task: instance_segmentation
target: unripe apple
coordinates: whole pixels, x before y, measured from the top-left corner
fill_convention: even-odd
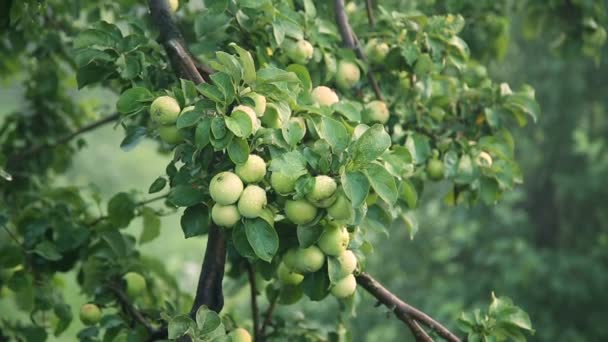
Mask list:
[[[340,298],[345,298],[350,296],[354,294],[357,285],[355,277],[351,274],[345,277],[334,284],[330,291],[335,297]]]
[[[140,274],[135,272],[128,272],[122,277],[126,283],[126,291],[129,296],[133,298],[137,297],[137,296],[141,295],[146,288],[146,281],[144,277]]]
[[[290,124],[291,123],[295,122],[296,123],[301,127],[304,132],[306,132],[306,123],[304,118],[300,117],[291,117],[289,120]]]
[[[213,177],[210,183],[209,189],[210,195],[215,202],[224,205],[235,204],[240,197],[243,191],[244,185],[240,178],[236,174],[226,171],[218,174]]]
[[[283,256],[282,261],[288,268],[293,269],[295,264],[296,258],[295,260],[297,249],[291,248],[293,249],[289,249]]]
[[[299,225],[308,223],[314,220],[317,214],[317,208],[312,204],[306,200],[302,199],[297,200],[290,200],[286,201],[285,206],[285,214],[288,219],[294,223]]]
[[[335,193],[337,188],[337,184],[334,179],[328,176],[324,175],[319,175],[315,177],[313,189],[307,194],[307,199],[312,202],[320,201],[328,198]]]
[[[238,202],[238,210],[243,217],[250,218],[255,218],[259,216],[267,205],[267,201],[266,192],[260,187],[256,185],[248,185],[244,190]]]
[[[440,160],[432,158],[429,162],[428,162],[426,171],[428,176],[431,180],[435,180],[435,181],[443,179],[444,175],[444,168],[443,164]]]
[[[481,151],[479,155],[477,156],[476,160],[478,165],[482,167],[488,167],[488,168],[492,166],[493,162],[492,158],[490,154],[484,151]]]
[[[275,107],[272,103],[268,105],[268,108],[261,119],[261,123],[265,126],[263,127],[272,128],[281,128],[283,123],[278,110],[276,106]]]
[[[320,248],[326,255],[337,256],[346,250],[350,240],[349,234],[345,227],[328,226],[321,235],[317,243]]]
[[[328,208],[328,215],[337,220],[349,221],[353,218],[354,214],[353,208],[351,203],[344,193],[340,191],[337,196],[336,200],[333,205]]]
[[[249,93],[244,96],[251,98],[254,101],[255,105],[254,110],[257,116],[257,117],[261,117],[265,114],[267,102],[266,97],[260,94],[252,92]]]
[[[349,89],[353,87],[360,79],[361,74],[359,68],[355,63],[348,61],[343,60],[338,63],[336,79],[336,84],[341,88],[345,89]]]
[[[254,109],[245,105],[239,105],[234,107],[231,113],[233,113],[236,111],[240,111],[246,113],[249,117],[252,123],[252,133],[255,133],[260,127],[260,122]]]
[[[378,123],[385,124],[389,119],[390,114],[387,106],[385,102],[377,100],[366,103],[364,113],[363,111],[364,122],[369,124],[374,123]]]
[[[165,125],[167,126],[162,126],[158,127],[158,132],[161,139],[165,142],[169,144],[177,144],[181,143],[184,139],[179,130],[175,125]]]
[[[388,53],[390,49],[389,45],[387,43],[378,41],[378,39],[374,38],[366,43],[366,48],[367,56],[371,63],[376,64],[382,64]]]
[[[345,250],[336,258],[340,266],[340,270],[339,272],[340,276],[344,277],[354,272],[356,268],[357,264],[357,259],[354,253],[350,250]]]
[[[150,107],[150,113],[151,119],[161,125],[166,125],[173,124],[176,122],[181,110],[178,102],[173,98],[169,96],[160,96],[155,99],[152,103]]]
[[[169,4],[172,11],[175,12],[176,12],[179,6],[179,0],[169,0]]]
[[[297,41],[289,40],[285,40],[285,50],[288,57],[294,62],[300,64],[307,64],[309,60],[313,57],[314,47],[306,40],[302,39]]]
[[[281,263],[278,268],[277,273],[279,279],[282,283],[290,285],[296,285],[300,284],[303,280],[304,276],[300,274],[295,272],[288,267],[283,263]]]
[[[228,228],[233,226],[240,220],[241,216],[235,204],[227,205],[223,205],[216,203],[212,208],[211,217],[214,223],[219,226]]]
[[[242,328],[238,328],[229,333],[230,339],[231,342],[252,342],[252,338],[249,332],[246,330]]]
[[[101,319],[102,312],[98,306],[94,304],[89,303],[81,306],[79,315],[81,322],[85,325],[89,326],[96,325]]]
[[[266,164],[263,159],[259,156],[251,153],[245,163],[236,165],[235,171],[238,176],[246,183],[256,183],[262,180],[266,173]]]
[[[313,89],[311,93],[313,99],[316,104],[323,106],[330,106],[335,103],[339,102],[339,98],[337,94],[330,88],[325,86],[318,86]]]
[[[297,178],[291,177],[282,173],[278,172],[272,172],[270,179],[271,186],[277,193],[282,194],[286,194],[291,192],[295,190],[295,186],[296,184]]]
[[[315,246],[311,246],[307,248],[300,248],[296,250],[294,258],[294,271],[301,273],[310,273],[315,272],[322,268],[325,261],[325,256],[319,248]]]

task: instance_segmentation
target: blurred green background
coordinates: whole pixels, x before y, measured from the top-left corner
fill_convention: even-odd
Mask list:
[[[533,86],[543,111],[539,122],[515,131],[517,153],[524,175],[524,184],[509,194],[497,205],[455,208],[444,205],[443,198],[448,192],[448,184],[439,184],[425,189],[421,206],[416,214],[421,228],[413,241],[403,227],[392,227],[390,237],[376,235],[376,252],[369,260],[368,271],[401,297],[454,329],[460,312],[478,307],[486,307],[492,292],[511,298],[529,314],[537,333],[530,339],[541,341],[608,341],[608,238],[608,71],[608,53],[596,59],[585,56],[578,47],[551,49],[551,32],[544,32],[531,41],[523,38],[529,35],[529,18],[514,10],[501,36],[490,43],[478,24],[489,18],[470,17],[464,35],[477,58],[490,62],[489,72],[498,81],[509,82],[514,89],[526,82]],[[158,154],[156,143],[150,141],[139,145],[134,151],[124,152],[117,146],[124,135],[121,129],[108,126],[87,135],[88,148],[78,153],[70,171],[58,183],[85,186],[95,182],[106,200],[119,191],[136,188],[144,192],[155,178],[163,172],[170,155]],[[206,242],[199,238],[185,240],[179,225],[179,212],[163,218],[161,238],[142,246],[143,253],[164,260],[169,270],[175,274],[184,290],[193,292]],[[410,336],[406,327],[364,293],[360,293],[361,303],[356,318],[346,323],[356,341],[401,341]],[[245,276],[238,279],[226,279],[227,310],[238,319],[249,319],[249,297]],[[298,305],[278,309],[286,316],[301,317],[300,311],[334,320],[338,302],[328,298],[320,305],[304,300]],[[11,81],[0,86],[0,118],[19,107],[22,89],[18,82]],[[77,95],[84,101],[96,101],[99,106],[113,106],[115,97],[88,91]],[[65,284],[68,301],[78,307],[83,301],[77,292],[73,275],[67,275]],[[60,341],[67,341],[80,329],[75,320]],[[0,311],[10,312],[12,304],[0,299]],[[142,224],[136,220],[129,229],[137,236]],[[439,13],[454,8],[431,5]],[[493,48],[494,56],[486,56]]]

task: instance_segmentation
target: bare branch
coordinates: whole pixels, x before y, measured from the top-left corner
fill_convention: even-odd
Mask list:
[[[248,261],[246,261],[246,265],[250,287],[251,304],[254,338],[254,340],[257,341],[259,340],[259,311],[257,301],[257,287],[256,283],[254,266]]]
[[[352,49],[356,54],[358,58],[367,63],[367,58],[358,40],[349,23],[344,7],[344,0],[334,0],[334,9],[336,18],[336,22],[340,32],[344,45],[348,48]],[[384,100],[378,84],[372,72],[369,69],[367,73],[368,80],[370,83],[377,99],[380,100]]]
[[[399,319],[403,320],[407,316],[408,316],[433,330],[446,340],[452,342],[460,342],[460,339],[446,328],[425,313],[401,300],[368,274],[366,273],[362,273],[356,276],[357,283],[378,300],[392,310]]]

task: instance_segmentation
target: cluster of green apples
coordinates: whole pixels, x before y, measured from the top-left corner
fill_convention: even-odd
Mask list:
[[[176,122],[180,114],[193,110],[194,106],[187,107],[182,110],[177,100],[169,96],[160,96],[153,101],[150,107],[150,118],[156,123],[159,136],[165,142],[169,144],[176,144],[181,143],[184,139],[180,133],[176,125]]]

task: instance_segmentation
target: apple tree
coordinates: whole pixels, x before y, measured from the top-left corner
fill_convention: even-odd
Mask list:
[[[446,202],[455,205],[498,202],[502,194],[521,182],[521,173],[514,158],[515,142],[509,130],[536,120],[540,112],[531,87],[514,88],[491,80],[483,64],[471,57],[468,45],[459,35],[466,22],[460,14],[432,15],[373,6],[371,2],[259,0],[173,1],[25,1],[6,1],[0,67],[3,75],[24,77],[26,104],[2,121],[0,155],[1,189],[0,224],[5,234],[0,244],[0,287],[29,316],[29,321],[0,320],[0,336],[9,340],[44,340],[51,334],[61,337],[78,311],[84,327],[76,336],[83,341],[135,340],[256,341],[272,340],[341,341],[353,338],[343,326],[356,311],[360,296],[372,295],[409,328],[417,341],[522,340],[533,331],[527,314],[506,297],[493,296],[487,311],[464,312],[458,320],[459,332],[453,331],[379,284],[365,260],[374,257],[371,236],[405,228],[413,239],[418,229],[415,212],[427,183],[442,181],[452,184]],[[74,151],[87,149],[83,134],[109,123],[124,130],[124,139],[114,144],[133,154],[142,139],[155,139],[160,152],[173,156],[148,189],[125,189],[103,204],[94,189],[55,185],[54,179],[68,171]],[[196,293],[183,293],[160,261],[141,256],[138,245],[159,237],[160,216],[180,211],[183,237],[207,236]],[[293,305],[305,297],[313,301],[339,300],[341,310],[332,324],[314,325],[285,321],[274,313],[275,306]],[[224,312],[223,278],[247,278],[251,291],[252,320],[238,321]],[[77,89],[90,88],[119,95],[114,112],[76,102]],[[65,272],[76,272],[79,287],[89,300],[79,308],[70,308],[58,283]],[[124,231],[136,217],[143,217],[144,231],[138,238]],[[166,211],[149,206],[163,200]]]

